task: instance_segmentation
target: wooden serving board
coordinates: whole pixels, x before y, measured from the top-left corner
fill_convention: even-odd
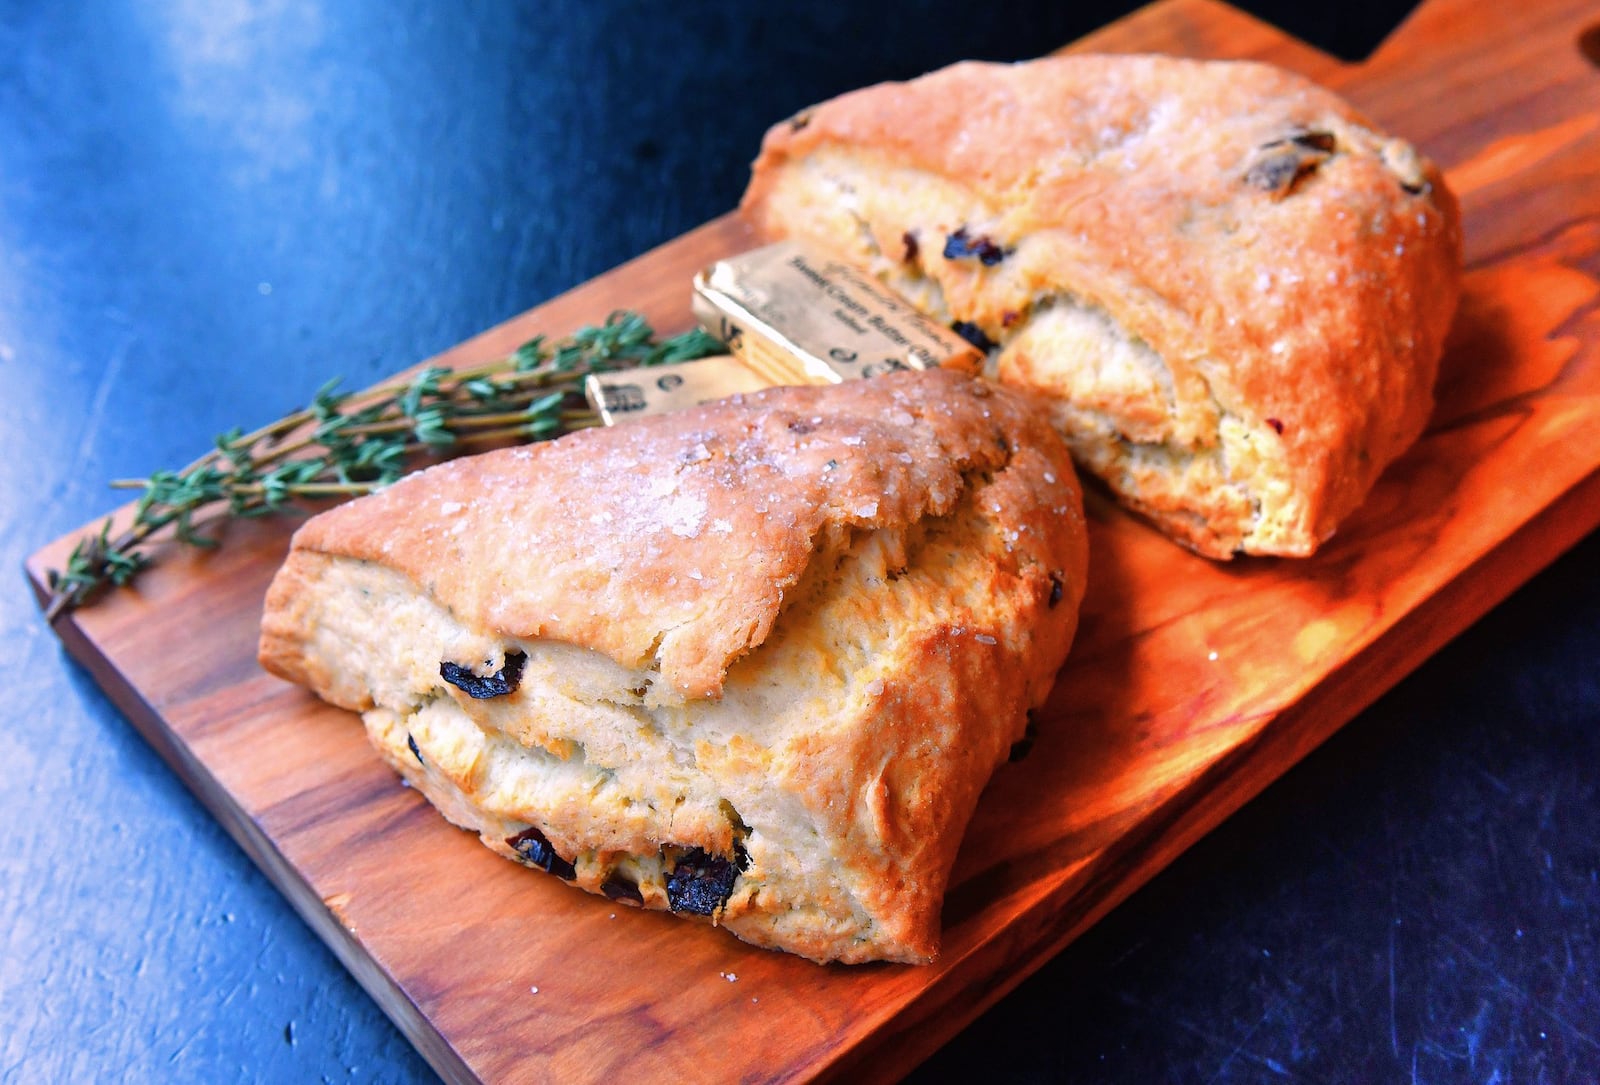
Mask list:
[[[750,948],[711,928],[621,908],[500,860],[442,820],[377,761],[354,718],[260,672],[253,657],[263,590],[284,552],[291,523],[238,524],[216,554],[169,554],[137,584],[57,623],[62,639],[436,1067],[451,1081],[680,1080],[890,1079],[904,1072],[1600,520],[1600,72],[1583,53],[1600,54],[1592,0],[1430,0],[1368,63],[1347,67],[1229,8],[1203,0],[1162,0],[1073,47],[1269,59],[1337,87],[1383,125],[1416,141],[1445,166],[1466,210],[1465,299],[1445,358],[1437,411],[1425,439],[1386,474],[1367,503],[1314,560],[1210,563],[1182,551],[1102,501],[1092,499],[1092,578],[1078,642],[1041,721],[1032,755],[1000,770],[966,837],[945,907],[945,952],[934,966],[826,967]],[[686,327],[691,272],[757,241],[732,217],[718,220],[445,354],[435,362],[462,366],[504,354],[536,332],[563,333],[621,306],[643,310],[663,329]],[[70,549],[70,537],[43,549],[27,565],[37,585]]]

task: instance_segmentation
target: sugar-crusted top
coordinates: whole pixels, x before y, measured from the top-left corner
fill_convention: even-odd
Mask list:
[[[684,697],[718,696],[729,663],[764,641],[785,599],[821,547],[853,529],[897,528],[946,513],[986,488],[1007,495],[993,510],[1011,547],[1047,568],[1082,569],[1083,534],[1078,487],[1064,446],[1034,406],[1020,395],[953,372],[932,370],[822,387],[778,389],[561,439],[447,462],[312,519],[296,533],[293,548],[380,562],[406,574],[465,623],[514,638],[554,638],[597,650],[632,668],[658,662],[665,681]]]

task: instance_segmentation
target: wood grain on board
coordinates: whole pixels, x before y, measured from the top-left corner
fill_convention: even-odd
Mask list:
[[[378,762],[356,719],[258,671],[253,656],[262,597],[293,527],[286,522],[232,524],[220,551],[166,554],[137,584],[57,623],[63,640],[444,1076],[454,1081],[601,1080],[623,1072],[648,1079],[889,1079],[903,1073],[1482,613],[1600,522],[1600,80],[1578,41],[1598,15],[1587,0],[1494,4],[1481,0],[1431,0],[1364,65],[1346,66],[1231,8],[1203,0],[1164,0],[1072,47],[1266,59],[1319,78],[1441,162],[1464,207],[1468,272],[1430,430],[1315,559],[1213,564],[1182,551],[1097,497],[1091,500],[1092,572],[1080,633],[1026,760],[1001,769],[969,828],[945,905],[945,952],[934,966],[824,967],[747,947],[715,929],[617,906],[501,860],[447,824]],[[694,269],[759,241],[732,217],[720,219],[434,359],[455,366],[498,357],[539,331],[559,335],[621,306],[641,310],[666,331],[688,326],[687,285]],[[71,549],[68,537],[29,560],[35,583]]]

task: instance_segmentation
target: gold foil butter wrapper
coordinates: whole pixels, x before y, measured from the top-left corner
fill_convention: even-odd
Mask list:
[[[756,391],[771,386],[772,382],[757,374],[736,357],[721,355],[687,362],[659,365],[588,375],[585,381],[585,394],[589,403],[607,427],[631,419],[690,407],[736,394]]]
[[[787,240],[715,263],[695,277],[692,303],[695,316],[710,333],[726,342],[751,368],[777,384],[822,383],[869,377],[896,370],[955,366],[976,374],[985,362],[983,353],[952,331],[925,316],[889,288],[843,260]]]

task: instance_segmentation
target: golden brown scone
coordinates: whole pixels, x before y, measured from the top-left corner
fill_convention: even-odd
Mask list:
[[[741,209],[768,236],[806,236],[866,265],[930,313],[998,345],[998,377],[1048,393],[1078,462],[1173,537],[1206,555],[1311,553],[1360,502],[1381,470],[1417,438],[1430,412],[1437,364],[1459,291],[1460,240],[1457,206],[1437,170],[1407,144],[1376,131],[1339,98],[1302,78],[1262,64],[1084,54],[1013,65],[962,63],[905,84],[884,84],[842,96],[775,126],[765,140]]]
[[[987,778],[1023,733],[1026,711],[1045,700],[1075,630],[1087,555],[1080,494],[1067,451],[1036,402],[971,377],[940,370],[825,387],[787,388],[448,463],[315,518],[301,528],[268,596],[259,653],[264,667],[356,712],[383,755],[455,823],[479,832],[489,848],[619,900],[709,917],[747,941],[822,960],[927,962],[938,950],[940,903],[961,835]]]

